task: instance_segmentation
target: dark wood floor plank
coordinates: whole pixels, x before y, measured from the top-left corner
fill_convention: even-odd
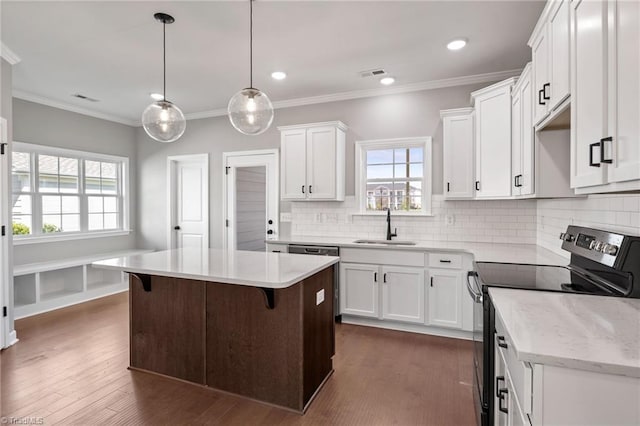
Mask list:
[[[139,424],[288,425],[475,425],[472,397],[472,343],[467,341],[340,324],[336,328],[336,353],[334,357],[334,372],[304,416],[227,394],[154,375],[128,370],[128,294],[124,293],[16,322],[20,342],[1,354],[2,416],[43,416],[46,424],[91,424],[124,425]]]

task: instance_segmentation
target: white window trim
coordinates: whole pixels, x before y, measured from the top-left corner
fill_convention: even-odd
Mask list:
[[[121,215],[122,227],[119,229],[113,229],[101,231],[82,231],[62,233],[42,234],[33,234],[26,236],[13,235],[13,245],[19,245],[85,239],[108,237],[127,235],[131,233],[130,224],[130,201],[129,178],[129,158],[125,157],[49,146],[13,141],[12,151],[19,152],[34,153],[47,155],[76,157],[85,160],[101,161],[123,163],[123,168],[121,176],[121,186],[122,210]],[[32,217],[39,213],[35,212],[33,197],[32,200]],[[36,171],[32,163],[32,176],[35,176]]]
[[[432,169],[433,165],[432,148],[432,136],[424,136],[422,137],[417,137],[356,141],[355,146],[356,165],[355,172],[356,187],[355,190],[359,211],[354,215],[367,215],[376,216],[385,215],[387,212],[372,212],[366,210],[366,151],[372,149],[381,149],[422,147],[424,151],[423,157],[424,161],[423,165],[422,194],[422,210],[415,212],[394,211],[392,215],[401,216],[432,216]]]

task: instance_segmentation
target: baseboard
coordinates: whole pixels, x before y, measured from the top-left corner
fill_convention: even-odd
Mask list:
[[[9,333],[7,341],[7,345],[4,347],[7,348],[11,346],[12,346],[18,342],[19,340],[17,337],[17,335],[16,330],[14,330]]]
[[[473,333],[469,331],[450,329],[423,325],[403,323],[399,322],[356,317],[342,314],[342,324],[349,324],[380,328],[415,333],[467,340],[473,340]]]

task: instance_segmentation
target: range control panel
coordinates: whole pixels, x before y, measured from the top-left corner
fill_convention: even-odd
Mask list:
[[[566,231],[560,235],[563,249],[609,266],[613,266],[615,262],[625,236],[611,232],[574,226],[569,226]]]

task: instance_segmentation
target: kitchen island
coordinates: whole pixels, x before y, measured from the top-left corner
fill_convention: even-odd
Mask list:
[[[303,413],[323,384],[333,372],[332,361],[335,345],[333,302],[333,269],[340,258],[257,252],[189,249],[184,248],[97,261],[92,266],[123,271],[130,274],[130,368],[164,375],[275,405]]]

